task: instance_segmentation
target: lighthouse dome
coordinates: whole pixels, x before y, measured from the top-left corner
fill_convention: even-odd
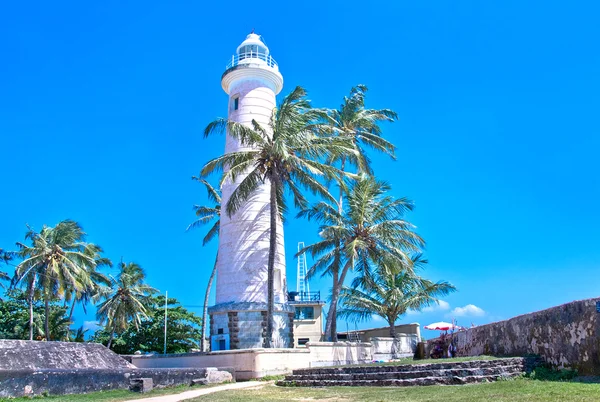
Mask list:
[[[238,46],[237,50],[237,54],[239,55],[252,53],[266,56],[269,55],[269,49],[263,41],[261,36],[254,33],[250,33],[244,41]]]

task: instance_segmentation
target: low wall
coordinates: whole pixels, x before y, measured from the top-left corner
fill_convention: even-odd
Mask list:
[[[284,374],[294,369],[308,367],[310,363],[310,353],[308,349],[241,349],[237,350],[220,351],[205,353],[193,353],[162,355],[130,355],[125,358],[138,368],[164,368],[177,367],[181,368],[190,367],[200,368],[205,367],[235,367],[236,379],[245,380],[272,375]]]
[[[192,380],[206,378],[207,374],[204,368],[163,368],[159,369],[42,369],[0,370],[0,397],[15,397],[39,395],[45,393],[52,395],[77,394],[116,389],[128,389],[130,379],[137,378],[152,378],[154,387],[159,388],[180,385],[190,385]],[[231,373],[235,379],[235,371],[231,369],[220,369]]]
[[[420,340],[419,336],[415,334],[399,334],[395,339],[390,337],[375,337],[371,338],[371,345],[372,359],[376,361],[384,360],[385,361],[397,358],[411,357],[414,355],[417,345]]]
[[[417,339],[415,335],[399,335],[395,343],[392,338],[373,338],[373,342],[308,342],[305,348],[291,349],[246,349],[210,352],[206,353],[194,353],[163,355],[130,355],[125,358],[138,368],[179,367],[206,367],[221,366],[234,367],[237,379],[244,380],[288,373],[295,369],[315,367],[369,363],[375,360],[388,360],[392,358],[392,346],[396,346],[396,357],[412,356],[415,350]]]
[[[538,354],[548,363],[557,368],[568,368],[577,369],[580,374],[600,375],[600,321],[598,317],[600,313],[596,312],[596,303],[600,298],[596,298],[573,302],[536,312],[515,317],[511,319],[480,326],[453,334],[459,356],[475,356],[484,354],[498,356],[522,356],[530,354]]]

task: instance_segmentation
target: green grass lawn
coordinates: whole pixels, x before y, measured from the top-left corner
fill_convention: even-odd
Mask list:
[[[346,402],[357,401],[367,401],[372,402],[383,401],[444,402],[487,401],[491,402],[514,401],[549,401],[553,402],[574,401],[600,401],[600,384],[588,384],[572,382],[561,382],[539,381],[527,379],[517,379],[491,383],[457,386],[392,387],[330,387],[326,388],[280,387],[268,385],[261,389],[253,390],[241,390],[220,392],[200,397],[190,400],[195,402],[206,401],[216,402],[233,401],[249,402],[262,401],[342,401]]]
[[[0,402],[44,401],[61,402],[84,402],[88,401],[101,402],[117,402],[156,396],[173,394],[200,388],[200,387],[190,388],[188,385],[169,388],[157,389],[145,394],[135,393],[128,390],[114,390],[97,392],[86,394],[55,396],[40,396],[31,398],[27,397],[10,399],[0,398]]]

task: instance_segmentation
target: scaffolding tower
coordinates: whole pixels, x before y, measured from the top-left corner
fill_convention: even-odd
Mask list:
[[[307,264],[306,255],[307,254],[303,253],[298,255],[297,280],[297,288],[296,290],[300,296],[306,295],[310,292],[308,279],[307,278]],[[298,253],[305,247],[304,242],[298,242]]]

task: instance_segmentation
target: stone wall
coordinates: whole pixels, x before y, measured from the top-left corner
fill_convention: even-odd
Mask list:
[[[210,323],[211,347],[212,351],[259,348],[265,347],[267,319],[267,303],[260,303],[242,302],[238,303],[226,303],[209,307]],[[276,348],[292,348],[294,344],[293,324],[294,312],[294,307],[286,303],[275,303],[274,315],[273,343]],[[217,339],[222,339],[226,341],[226,348],[219,348],[218,344],[213,341]]]
[[[207,368],[160,368],[158,369],[49,369],[34,370],[30,369],[14,370],[0,370],[0,397],[15,397],[39,395],[45,393],[52,395],[77,394],[116,389],[129,389],[131,379],[138,378],[152,378],[155,389],[180,385],[191,385],[192,380],[203,379],[207,377]],[[235,371],[231,369],[219,369],[228,372],[235,378]]]
[[[133,368],[130,364],[118,355],[100,344],[90,343],[60,342],[48,342],[13,340],[0,340],[0,370],[45,369],[82,369],[91,368],[98,369]]]
[[[530,354],[538,354],[548,363],[557,368],[568,368],[577,369],[580,374],[600,375],[600,322],[596,308],[596,303],[600,298],[593,298],[569,303],[544,310],[473,328],[454,334],[459,356],[475,356],[484,354],[498,356],[522,356]]]

